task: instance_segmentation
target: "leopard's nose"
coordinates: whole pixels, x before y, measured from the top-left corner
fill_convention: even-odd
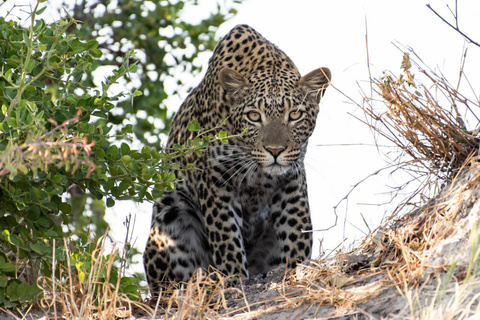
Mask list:
[[[276,147],[270,146],[265,146],[265,148],[275,159],[286,149],[285,147],[281,147],[275,146]]]

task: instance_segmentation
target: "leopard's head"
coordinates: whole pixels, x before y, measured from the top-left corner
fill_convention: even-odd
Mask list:
[[[246,77],[232,69],[224,68],[219,73],[219,84],[224,89],[230,108],[230,122],[234,133],[241,133],[245,128],[249,129],[237,141],[255,163],[266,172],[272,175],[279,175],[286,172],[303,160],[308,140],[314,129],[319,108],[320,100],[331,79],[331,74],[328,68],[319,68],[300,78],[297,72],[281,71],[273,75],[268,71],[262,70]]]

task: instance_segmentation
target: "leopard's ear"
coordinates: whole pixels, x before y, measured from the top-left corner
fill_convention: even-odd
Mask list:
[[[315,95],[316,102],[319,103],[326,89],[330,83],[331,77],[331,71],[327,68],[319,68],[303,76],[298,82],[298,86],[302,88],[307,95]]]
[[[251,85],[246,78],[236,71],[232,69],[228,68],[223,68],[219,73],[219,83],[221,87],[225,90],[229,99],[235,100],[241,98],[245,92]]]

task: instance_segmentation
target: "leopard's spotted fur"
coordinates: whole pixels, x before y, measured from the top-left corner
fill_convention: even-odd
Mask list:
[[[203,130],[213,128],[226,118],[225,130],[231,135],[238,134],[248,127],[248,132],[237,138],[230,139],[228,144],[216,143],[210,145],[202,157],[195,161],[199,169],[176,173],[182,180],[175,190],[162,196],[154,207],[150,234],[144,254],[144,265],[151,291],[155,294],[164,281],[188,281],[194,271],[211,265],[228,275],[237,274],[244,278],[256,273],[265,273],[282,262],[291,267],[311,256],[312,235],[301,231],[311,229],[311,224],[303,159],[305,155],[308,140],[315,126],[320,97],[329,84],[330,72],[327,68],[316,69],[302,78],[293,63],[284,53],[249,26],[239,24],[219,42],[210,61],[205,77],[186,99],[175,116],[167,146],[184,143],[195,135],[187,130],[188,122],[195,118]]]

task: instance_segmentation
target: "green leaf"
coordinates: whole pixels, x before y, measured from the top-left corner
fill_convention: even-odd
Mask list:
[[[114,206],[115,204],[115,200],[111,198],[107,198],[106,204],[109,208]]]
[[[0,273],[0,288],[5,288],[7,284],[7,276],[4,274]]]
[[[37,20],[35,25],[34,28],[34,32],[41,32],[42,30],[45,26],[45,24],[43,20]],[[45,9],[47,7],[43,7],[45,8],[42,8],[37,11],[37,15],[41,14]],[[43,48],[43,50],[46,50],[46,48]],[[39,48],[40,50],[40,45]]]
[[[100,148],[96,148],[95,151],[95,155],[97,159],[103,159],[105,156],[105,152],[104,150]]]
[[[60,185],[60,184],[62,185],[66,184],[67,180],[68,179],[64,176],[66,175],[58,174],[56,175],[52,178],[52,180],[53,182]]]
[[[136,73],[138,70],[138,65],[134,64],[136,65],[131,65],[128,71],[131,73]]]
[[[114,160],[119,158],[119,156],[118,147],[115,145],[113,145],[108,148],[106,153],[107,157],[114,159]]]
[[[91,53],[93,57],[97,58],[101,58],[103,54],[101,50],[97,49],[93,49],[92,51],[91,49]]]
[[[194,138],[191,142],[191,143],[195,148],[199,148],[204,146],[204,140],[199,137]]]
[[[122,128],[122,134],[124,134],[124,135],[133,133],[133,125],[129,124],[126,125],[126,126]]]
[[[13,264],[6,262],[0,255],[0,271],[4,273],[14,273],[16,269],[14,265],[15,264]]]
[[[90,124],[88,123],[81,122],[83,123],[79,123],[79,126],[78,124],[80,131],[81,132],[88,132],[90,127]]]
[[[29,301],[38,296],[42,291],[38,286],[34,285],[30,285],[26,283],[22,283],[18,285],[16,294],[18,295],[20,301],[25,302]]]
[[[15,128],[17,127],[17,122],[15,118],[11,117],[7,117],[6,119],[7,123],[10,127]]]
[[[25,66],[25,70],[27,73],[31,73],[33,69],[35,66],[35,61],[33,60],[29,60],[27,65]]]
[[[108,191],[112,190],[112,189],[115,185],[115,181],[113,180],[108,180],[108,181],[104,187],[104,190],[108,192]]]
[[[85,273],[83,271],[79,271],[78,274],[79,282],[82,284],[86,283],[85,282]]]
[[[27,167],[23,164],[19,163],[21,164],[18,164],[18,169],[22,174],[26,175],[29,171]]]
[[[38,243],[35,243],[30,245],[30,248],[35,252],[42,256],[44,256],[53,251],[51,246],[47,246],[45,243],[41,242]]]
[[[5,291],[5,294],[10,301],[16,301],[20,300],[20,296],[17,291],[19,284],[20,286],[20,281],[16,280],[12,281],[13,282],[8,283],[7,287]]]
[[[70,204],[62,202],[63,203],[60,203],[58,207],[63,213],[68,214],[72,211],[72,209],[70,205]]]
[[[15,234],[11,234],[8,230],[5,230],[4,229],[3,234],[7,236],[7,241],[9,242],[18,248],[23,248],[25,244],[24,240]]]
[[[47,7],[48,6],[44,6],[44,7],[39,9],[38,11],[37,9],[36,15],[40,15],[44,12]]]
[[[53,210],[51,211],[57,210],[57,204],[56,204],[52,202],[45,202],[47,203],[43,203],[43,207],[48,208],[46,209]]]
[[[144,146],[141,151],[142,155],[144,155],[148,157],[152,156],[151,155],[151,151],[149,147],[145,146]]]
[[[122,143],[121,146],[121,151],[122,155],[128,155],[130,152],[130,148],[126,143]]]
[[[140,186],[140,188],[138,190],[137,196],[139,199],[143,199],[145,196],[147,190],[147,186]]]
[[[170,173],[169,172],[164,180],[166,182],[174,182],[176,178],[176,177],[175,173],[171,172]]]
[[[40,216],[40,211],[35,210],[31,210],[26,217],[29,221],[36,221]]]
[[[99,44],[98,41],[94,40],[90,40],[87,42],[87,46],[88,50],[96,49],[97,48]]]
[[[192,132],[195,132],[200,130],[199,124],[194,118],[191,123],[190,121],[188,124],[188,130]]]
[[[44,217],[40,217],[36,222],[39,226],[45,229],[49,229],[53,226],[53,222],[48,218]]]
[[[77,53],[82,52],[85,50],[86,46],[86,44],[81,42],[80,40],[76,38],[77,39],[72,39],[74,40],[70,43],[70,47],[73,49],[73,53]]]

